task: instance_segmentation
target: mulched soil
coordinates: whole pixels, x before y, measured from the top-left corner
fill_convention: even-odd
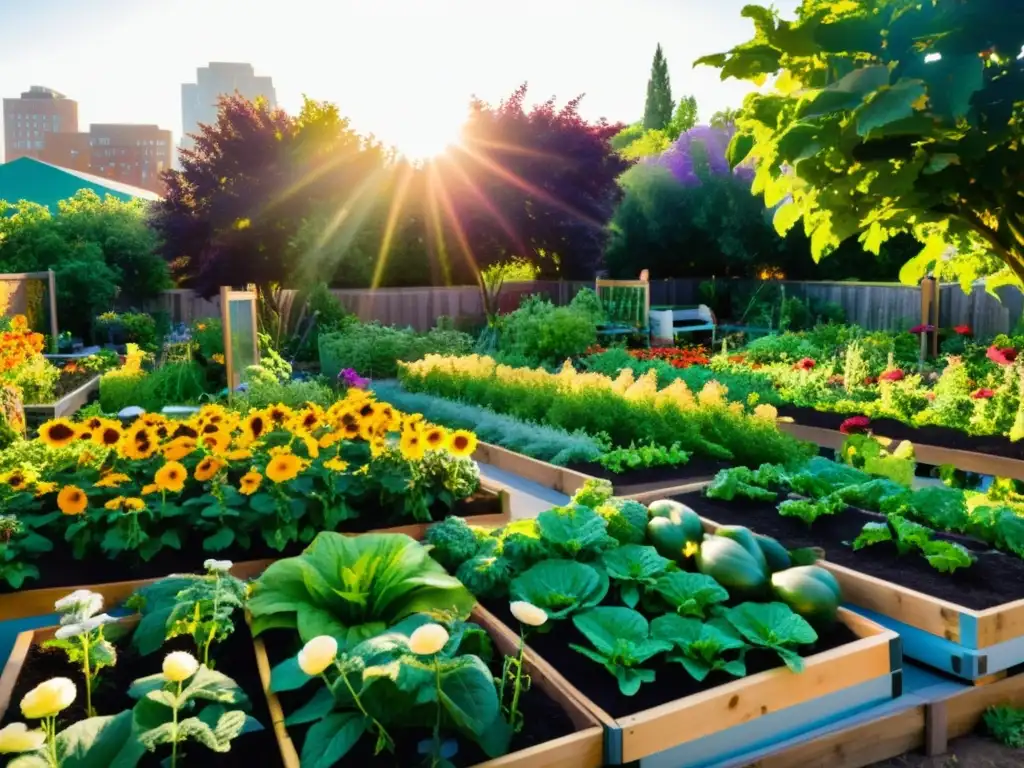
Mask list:
[[[193,741],[179,745],[179,759],[184,748],[185,758],[178,763],[192,768],[233,764],[272,768],[282,765],[256,664],[251,636],[243,622],[226,641],[215,648],[213,654],[216,669],[234,680],[251,699],[250,714],[263,726],[263,730],[238,736],[232,743],[230,754],[217,754]],[[126,694],[133,680],[160,672],[164,655],[172,651],[181,650],[196,653],[191,637],[179,637],[167,642],[160,652],[141,657],[130,645],[130,635],[117,640],[118,659],[115,666],[103,670],[92,702],[99,715],[116,714],[132,707],[135,702]],[[0,725],[23,720],[18,704],[23,696],[38,684],[55,676],[64,676],[74,681],[78,689],[76,701],[59,718],[59,728],[85,718],[85,683],[79,668],[69,664],[63,651],[33,646],[29,652],[10,699],[11,704]],[[169,745],[144,758],[140,766],[155,768],[171,752]]]
[[[951,742],[947,753],[940,756],[929,757],[919,754],[908,754],[885,761],[872,764],[869,768],[1020,768],[1024,763],[1024,753],[980,736],[972,735]]]
[[[523,730],[513,736],[510,753],[536,746],[574,733],[576,729],[572,721],[557,702],[551,698],[537,684],[520,694],[520,710],[524,716]],[[403,768],[423,764],[425,756],[417,751],[422,741],[432,739],[431,729],[410,729],[402,731],[402,738],[391,732],[396,741],[394,753],[374,756],[375,739],[364,736],[344,759],[345,765],[379,768]],[[295,633],[273,630],[262,634],[272,668],[301,649]],[[457,739],[458,749],[450,761],[459,768],[472,766],[485,762],[488,758],[477,746],[466,739]],[[315,692],[313,685],[309,684],[302,689],[277,694],[286,716],[307,702]],[[289,735],[300,754],[305,736],[310,724],[289,726]],[[498,655],[489,666],[493,674],[500,679],[502,668],[502,658]]]
[[[937,426],[913,427],[891,418],[871,419],[870,429],[877,435],[899,440],[909,440],[913,443],[995,455],[1015,459],[1024,459],[1024,440],[1016,443],[1001,435],[975,436],[969,435],[959,430]],[[843,421],[853,415],[818,411],[813,408],[781,404],[778,408],[779,416],[791,417],[799,425],[838,430]]]
[[[1024,597],[1024,559],[990,549],[987,545],[967,537],[936,533],[937,538],[961,543],[977,555],[977,561],[968,568],[949,573],[940,573],[918,554],[899,555],[894,544],[885,541],[854,552],[849,545],[858,535],[866,523],[884,520],[883,516],[849,508],[838,515],[821,517],[811,526],[796,518],[782,517],[777,513],[777,502],[758,502],[742,499],[728,502],[704,498],[699,492],[674,497],[692,508],[702,516],[721,524],[746,526],[758,533],[776,538],[788,548],[822,547],[827,561],[975,610],[990,608]]]
[[[738,680],[722,672],[711,673],[703,682],[698,682],[688,674],[680,664],[666,661],[664,654],[646,663],[642,667],[656,671],[656,682],[643,684],[635,696],[625,696],[620,693],[616,680],[598,664],[571,648],[570,643],[592,648],[590,643],[569,620],[558,623],[554,630],[546,634],[534,633],[527,638],[529,646],[560,673],[585,696],[605,712],[616,718],[633,714]],[[841,622],[827,633],[820,633],[818,643],[800,649],[804,657],[838,647],[860,639]],[[753,649],[746,656],[747,676],[780,667],[782,663],[775,652]],[[484,606],[508,626],[518,626],[508,608],[508,602],[484,602]]]
[[[22,589],[36,589],[65,586],[95,585],[127,580],[158,578],[170,573],[194,572],[208,556],[238,562],[263,559],[278,559],[299,554],[308,545],[301,543],[293,543],[280,552],[271,548],[256,534],[249,549],[236,545],[215,553],[204,552],[201,548],[201,537],[185,541],[181,550],[164,549],[149,561],[143,561],[132,553],[123,553],[116,559],[108,559],[94,554],[84,561],[73,558],[70,546],[61,539],[53,541],[55,549],[37,562],[41,578],[27,582]],[[471,523],[474,516],[500,513],[500,500],[492,496],[477,496],[457,503],[451,513],[468,518]],[[384,521],[370,512],[355,519],[344,522],[339,530],[346,533],[357,533],[389,525],[405,525],[415,522],[410,519]],[[441,520],[448,515],[446,510],[438,509],[432,515],[433,520]],[[5,583],[0,589],[0,594],[15,592]]]
[[[568,469],[612,481],[616,496],[625,496],[648,492],[712,478],[722,469],[732,466],[729,462],[720,461],[694,456],[685,465],[656,467],[631,470],[618,474],[614,473],[595,462],[577,463],[568,465]]]

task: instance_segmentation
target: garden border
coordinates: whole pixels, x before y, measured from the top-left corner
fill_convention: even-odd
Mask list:
[[[51,419],[71,416],[87,404],[92,393],[98,391],[101,375],[97,375],[66,395],[52,403],[34,404],[23,404],[27,427],[34,428]]]
[[[805,658],[805,671],[798,675],[784,668],[770,670],[738,680],[622,718],[614,718],[599,708],[540,656],[537,669],[593,713],[605,726],[605,764],[618,765],[656,756],[652,765],[698,766],[726,758],[749,743],[749,749],[799,728],[813,729],[816,723],[804,719],[809,716],[832,720],[870,705],[898,697],[902,691],[902,659],[899,635],[851,611],[840,608],[840,619],[861,638],[857,641]],[[519,636],[481,607],[480,614],[513,641]]]
[[[596,478],[567,468],[554,465],[496,445],[479,441],[473,456],[474,460],[517,475],[544,487],[571,496],[587,482]]]
[[[91,585],[73,585],[27,589],[0,595],[0,622],[36,616],[44,616],[54,612],[53,603],[76,589],[87,589],[102,595],[106,605],[113,606],[126,599],[140,587],[157,581],[162,577],[146,578]],[[499,527],[511,521],[511,498],[508,489],[501,483],[488,480],[481,482],[481,490],[491,492],[499,500],[501,511],[497,513],[471,516],[468,520],[474,525],[486,527]],[[397,533],[407,535],[417,540],[422,540],[430,526],[442,521],[438,520],[349,533],[341,531],[347,535],[356,536],[366,533]],[[257,576],[278,558],[258,559],[233,563],[231,573],[238,578],[247,579]],[[199,553],[203,556],[215,556],[217,553]]]
[[[577,728],[575,733],[477,764],[474,768],[600,768],[603,764],[603,729],[597,718],[545,673],[541,660],[529,649],[524,657],[526,669],[534,685],[538,686],[559,703]],[[271,667],[262,638],[254,637],[257,666],[271,717],[273,730],[285,768],[300,768],[299,753],[288,734],[284,713],[277,696],[269,690]],[[517,654],[520,638],[508,635],[505,627],[478,605],[470,617],[487,630],[499,652],[506,655]]]

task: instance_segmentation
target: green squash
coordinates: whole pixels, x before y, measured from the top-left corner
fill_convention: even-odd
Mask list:
[[[697,556],[697,568],[700,573],[713,577],[716,581],[728,590],[733,598],[754,599],[767,594],[769,582],[762,558],[760,562],[743,546],[733,538],[716,535],[709,535],[704,538]]]
[[[677,501],[669,499],[655,501],[648,505],[648,510],[651,517],[664,517],[680,523],[686,527],[691,539],[700,540],[704,532],[703,524],[698,514],[691,508]]]
[[[793,564],[789,552],[775,539],[771,537],[759,534],[754,534],[755,539],[761,550],[766,560],[769,571],[773,573],[779,571],[789,569]]]
[[[659,554],[681,564],[692,561],[692,557],[705,535],[698,516],[696,527],[686,515],[674,510],[667,516],[652,517],[647,523],[647,538]]]
[[[750,529],[743,526],[729,525],[719,526],[715,534],[733,540],[742,546],[752,557],[766,575],[770,573],[765,555],[754,534]]]
[[[841,600],[841,589],[835,577],[828,571],[818,566],[798,566],[772,574],[772,591],[776,598],[785,603],[796,613],[802,616],[817,629],[827,629],[834,625]]]

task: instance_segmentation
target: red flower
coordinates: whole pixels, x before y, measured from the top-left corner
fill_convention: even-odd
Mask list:
[[[935,326],[930,324],[920,324],[911,328],[909,332],[913,334],[931,333],[935,331]]]
[[[979,388],[972,393],[971,396],[974,399],[989,399],[993,397],[995,393],[993,389],[987,388]]]
[[[953,331],[957,334],[963,336],[972,336],[972,328],[968,325],[958,325],[953,327]]]
[[[899,369],[893,369],[882,373],[879,377],[880,380],[891,381],[899,381],[903,379],[905,375],[903,371]]]
[[[1011,347],[998,347],[992,346],[987,349],[986,357],[1000,365],[1007,366],[1012,364],[1015,360],[1017,356],[1017,351]]]
[[[842,434],[854,434],[866,432],[870,424],[870,419],[865,416],[854,416],[844,420],[841,424],[839,429]]]
[[[871,376],[868,376],[864,378],[863,383],[866,385],[870,385],[875,384],[877,380],[876,378]]]
[[[814,368],[816,364],[815,360],[809,357],[805,357],[798,361],[794,366],[794,370],[810,370]]]

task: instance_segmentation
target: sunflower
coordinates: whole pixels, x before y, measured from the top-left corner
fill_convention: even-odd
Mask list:
[[[392,406],[385,404],[381,409],[379,413],[381,422],[389,432],[398,428],[400,423],[399,418]]]
[[[318,442],[320,448],[328,448],[344,438],[344,432],[338,428],[334,430],[330,431],[321,436]]]
[[[422,434],[415,430],[407,430],[402,433],[400,441],[400,448],[403,458],[410,461],[419,460],[423,458],[426,448]]]
[[[230,435],[224,432],[218,431],[206,434],[203,434],[200,439],[200,444],[208,450],[218,454],[224,453],[229,447],[231,440]]]
[[[207,456],[197,466],[194,473],[195,479],[201,482],[205,482],[213,478],[220,470],[224,466],[223,462],[216,458]]]
[[[76,435],[76,440],[83,441],[91,441],[93,436],[93,432],[85,426],[80,426]]]
[[[56,448],[61,448],[66,446],[75,440],[78,434],[78,430],[72,422],[65,418],[58,418],[45,422],[39,429],[39,437],[46,445]]]
[[[118,496],[108,501],[104,504],[104,508],[110,510],[124,512],[138,512],[146,508],[146,504],[141,498],[133,497]]]
[[[238,448],[228,451],[224,455],[228,461],[242,461],[252,457],[252,451],[247,448]]]
[[[300,435],[299,437],[302,441],[305,447],[307,456],[310,459],[316,459],[319,455],[319,447],[316,439],[308,435]]]
[[[98,416],[93,416],[81,424],[82,428],[95,433],[102,426],[106,423],[106,420]]]
[[[276,428],[284,425],[292,418],[293,414],[292,410],[287,405],[279,404],[268,407],[266,417]]]
[[[338,457],[335,457],[324,462],[323,463],[324,468],[336,472],[344,472],[349,466],[347,462]]]
[[[197,439],[199,435],[198,430],[193,426],[187,423],[180,423],[170,435],[172,439],[184,437],[193,439]]]
[[[95,483],[95,487],[110,488],[116,488],[122,483],[130,481],[131,478],[127,475],[123,473],[112,472],[105,475]]]
[[[57,484],[53,482],[40,482],[35,485],[35,496],[40,497],[54,492],[57,488]]]
[[[438,450],[444,447],[448,436],[446,430],[440,427],[435,426],[429,428],[423,433],[423,437],[427,450]]]
[[[303,462],[295,455],[288,453],[283,453],[273,457],[267,465],[265,473],[268,478],[276,483],[281,483],[295,478],[303,468]]]
[[[252,469],[240,478],[239,492],[244,495],[251,495],[258,489],[262,480],[262,475]]]
[[[144,485],[141,491],[142,496],[150,495],[160,490],[158,484],[154,483]]]
[[[135,460],[143,460],[152,456],[158,450],[158,441],[146,425],[136,422],[124,436],[120,445],[121,452],[124,457]]]
[[[474,433],[464,430],[459,430],[454,432],[449,436],[448,445],[448,450],[454,455],[460,457],[470,457],[477,447],[477,439]]]
[[[87,496],[81,488],[73,485],[67,485],[62,488],[58,495],[57,500],[58,506],[61,512],[66,515],[75,515],[82,514],[86,509],[88,502]]]
[[[35,482],[37,476],[34,471],[17,468],[0,475],[0,483],[6,484],[13,490],[17,491],[24,490]]]
[[[166,417],[158,413],[148,413],[141,416],[139,420],[148,427],[154,427],[166,423]]]
[[[371,401],[369,401],[360,405],[356,412],[359,418],[365,421],[375,419],[378,415],[376,404]]]
[[[169,461],[178,461],[193,452],[197,446],[196,439],[185,437],[179,437],[173,439],[161,449],[164,458]]]
[[[297,413],[291,425],[294,430],[299,430],[311,432],[323,423],[324,415],[322,409],[314,404],[309,404],[307,407]]]
[[[155,473],[154,480],[154,484],[158,490],[177,493],[182,490],[188,475],[187,471],[183,465],[175,460],[169,460]]]
[[[370,442],[377,434],[377,425],[373,420],[367,419],[360,422],[358,434],[364,440]]]
[[[122,437],[122,432],[119,425],[115,422],[103,419],[103,423],[93,430],[92,441],[98,445],[110,448],[117,446]]]
[[[251,441],[257,441],[268,429],[268,417],[261,411],[252,411],[246,419],[243,426],[243,432],[246,438]]]
[[[341,430],[345,438],[351,440],[359,437],[361,429],[359,421],[350,421],[342,424]]]

